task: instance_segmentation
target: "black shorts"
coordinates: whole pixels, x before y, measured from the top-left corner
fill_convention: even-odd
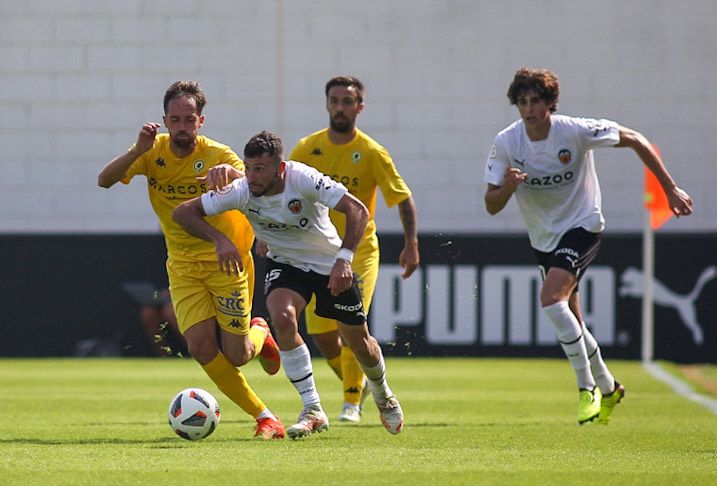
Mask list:
[[[351,287],[337,296],[332,296],[328,288],[329,276],[310,271],[304,271],[290,265],[279,263],[267,258],[264,292],[267,297],[273,290],[279,288],[289,289],[301,295],[308,304],[314,294],[316,298],[315,315],[336,320],[345,324],[354,325],[363,325],[366,321],[366,315],[355,273]]]
[[[568,271],[573,274],[580,280],[584,272],[596,256],[600,246],[600,233],[593,233],[581,228],[576,228],[569,231],[563,235],[555,249],[551,252],[542,252],[534,250],[538,259],[538,263],[543,281],[551,267],[557,267]]]

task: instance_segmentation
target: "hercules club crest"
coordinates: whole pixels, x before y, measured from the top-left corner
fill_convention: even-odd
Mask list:
[[[297,199],[292,199],[288,204],[288,209],[294,214],[298,214],[302,212],[303,208],[303,206],[301,200]]]

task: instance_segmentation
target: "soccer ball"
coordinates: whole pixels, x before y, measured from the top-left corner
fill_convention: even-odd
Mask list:
[[[207,391],[197,388],[188,388],[178,393],[170,402],[168,412],[169,425],[176,434],[187,440],[199,440],[211,435],[219,423],[220,419],[220,409],[217,400]]]

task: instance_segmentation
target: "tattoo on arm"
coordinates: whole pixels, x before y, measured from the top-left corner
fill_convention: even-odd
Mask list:
[[[399,214],[404,232],[405,239],[417,239],[417,222],[415,205],[412,197],[410,197],[399,203]]]

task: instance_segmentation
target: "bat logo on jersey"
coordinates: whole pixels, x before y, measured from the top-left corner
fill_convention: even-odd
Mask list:
[[[587,128],[592,131],[593,131],[593,136],[597,138],[600,133],[608,130],[608,126],[599,121],[595,121],[597,122],[591,123],[589,124]]]
[[[358,163],[362,159],[362,155],[361,152],[357,151],[355,152],[353,152],[351,156],[352,157],[352,161],[354,164]]]
[[[196,173],[199,173],[204,169],[205,165],[204,161],[200,159],[194,162],[193,167]]]
[[[155,160],[155,164],[159,167],[165,167],[166,165],[165,161],[164,159],[160,157]]]
[[[558,158],[562,164],[566,165],[569,164],[572,158],[572,154],[571,154],[570,150],[566,149],[561,149],[558,154]]]
[[[303,209],[303,205],[300,199],[293,199],[291,200],[290,200],[287,207],[294,214],[300,214]]]
[[[329,189],[332,187],[332,181],[330,177],[326,176],[320,178],[316,181],[315,190],[318,191],[322,188]]]

